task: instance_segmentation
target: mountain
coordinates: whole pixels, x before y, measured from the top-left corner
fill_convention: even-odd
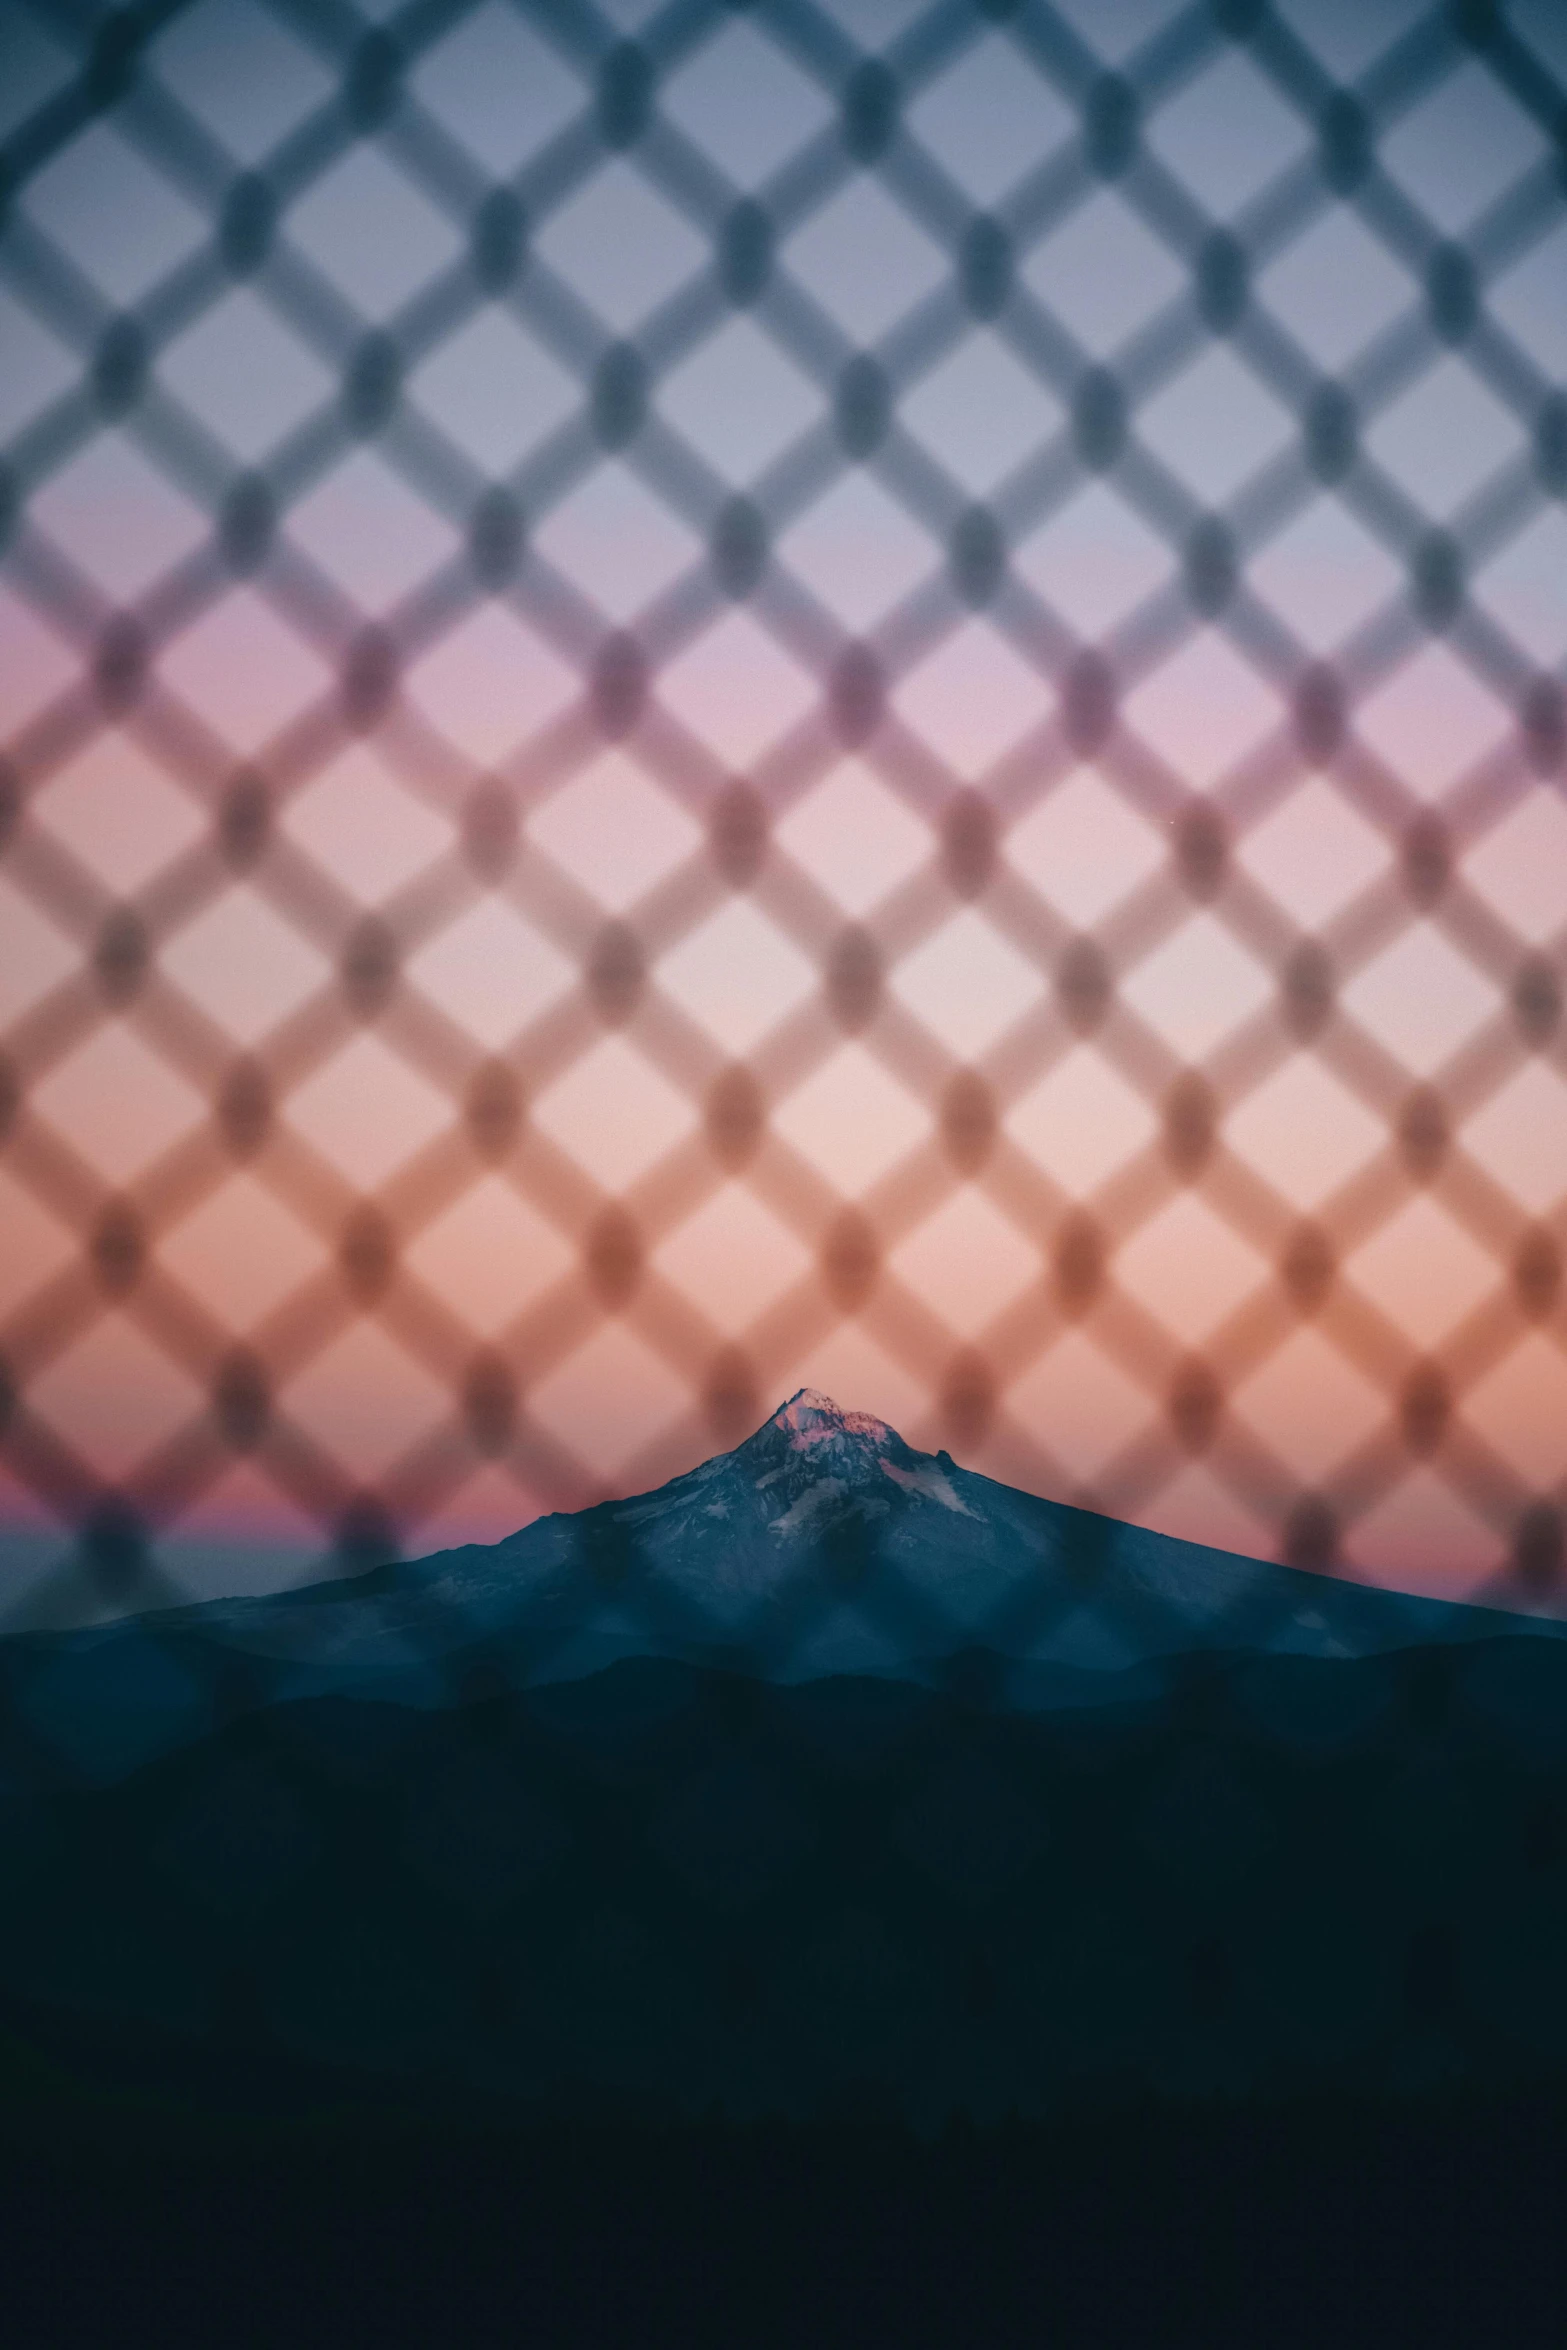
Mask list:
[[[610,2110],[805,2116],[880,2102],[930,2128],[952,2113],[1096,2111],[1161,2096],[1266,2098],[1567,2084],[1567,1652],[1556,1624],[1385,1594],[1181,1543],[1029,1496],[912,1449],[880,1421],[801,1390],[743,1444],[650,1494],[540,1521],[512,1538],[290,1595],[161,1612],[89,1633],[0,1640],[0,2092],[82,2105],[111,2091],[268,2114],[428,2093],[575,2119]]]
[[[1560,1622],[1394,1594],[1205,1547],[1019,1491],[912,1448],[883,1421],[801,1388],[746,1441],[650,1493],[539,1519],[509,1538],[279,1595],[165,1610],[86,1631],[0,1641],[0,1693],[89,1778],[110,1779],[252,1707],[338,1695],[437,1709],[478,1694],[583,1678],[624,1657],[655,1657],[725,1667],[774,1683],[867,1674],[943,1686],[976,1653],[1010,1705],[1084,1704],[1137,1671],[1157,1687],[1163,1662],[1211,1650],[1344,1659],[1525,1631],[1559,1637]]]

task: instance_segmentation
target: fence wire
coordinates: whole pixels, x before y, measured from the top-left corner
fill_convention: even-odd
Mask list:
[[[56,1558],[9,1620],[183,1596],[177,1560],[253,1535],[352,1567],[653,1483],[745,1432],[805,1377],[1025,1487],[1307,1563],[1549,1603],[1567,1494],[1560,1272],[1567,1143],[1563,1054],[1567,41],[1552,5],[919,5],[227,0],[117,10],[26,0],[4,18],[0,920],[3,1458],[10,1517]]]

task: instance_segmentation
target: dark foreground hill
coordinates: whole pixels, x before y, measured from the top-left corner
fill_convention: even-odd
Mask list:
[[[789,1685],[658,1659],[435,1710],[332,1697],[256,1710],[103,1788],[84,1784],[14,1717],[0,1749],[0,1982],[21,2079],[35,2058],[83,2087],[252,2118],[407,2098],[543,2117],[894,2116],[921,2130],[1175,2099],[1528,2090],[1567,2074],[1567,1650],[1549,1640],[1513,1639],[1334,1660],[1199,1651],[1153,1683],[1137,1672],[1029,1711],[998,1697],[999,1659],[964,1658],[951,1691],[848,1676]]]

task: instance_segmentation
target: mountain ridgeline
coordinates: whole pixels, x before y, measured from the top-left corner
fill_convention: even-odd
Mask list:
[[[95,2084],[122,2078],[229,2105],[440,2091],[552,2114],[603,2107],[799,2116],[881,2104],[922,2124],[1144,2097],[1530,2083],[1567,2074],[1567,1651],[1556,1622],[1413,1599],[1207,1550],[1029,1496],[912,1449],[880,1421],[801,1390],[744,1443],[651,1494],[537,1522],[509,1539],[286,1595],[169,1610],[89,1630],[0,1641],[0,2059]]]

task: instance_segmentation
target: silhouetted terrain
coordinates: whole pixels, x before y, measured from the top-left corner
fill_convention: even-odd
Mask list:
[[[1073,2341],[1549,2340],[1554,2202],[1567,2136],[1567,1651],[1522,1637],[1342,1660],[1205,1653],[1030,1712],[996,1699],[1001,1659],[960,1657],[949,1690],[850,1676],[789,1685],[658,1659],[435,1710],[334,1698],[261,1709],[104,1787],[85,1786],[11,1716],[0,1761],[0,1973],[6,2013],[0,2153],[10,2306],[28,2341],[95,2339],[471,2340],[529,2310],[540,2341],[1010,2340],[1046,2319]]]
[[[1528,2085],[1567,2067],[1567,1656],[1555,1642],[1514,1639],[1345,1661],[1204,1653],[1175,1663],[1160,1689],[1135,1672],[1029,1712],[995,1697],[1000,1661],[981,1652],[957,1660],[954,1692],[846,1676],[786,1686],[664,1660],[627,1661],[585,1679],[433,1710],[328,1698],[258,1710],[105,1788],[77,1783],[12,1719],[3,1756],[1,1984],[32,2038],[70,2061],[235,2108],[417,2090],[558,2113],[810,2115],[878,2110],[935,2129],[956,2111],[983,2122],[1146,2097]]]

